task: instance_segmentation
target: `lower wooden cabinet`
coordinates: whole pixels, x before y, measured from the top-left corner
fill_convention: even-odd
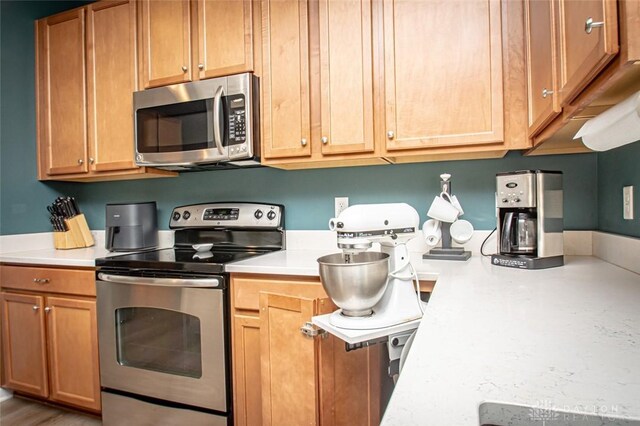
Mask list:
[[[327,297],[317,277],[283,277],[233,274],[231,279],[234,412],[236,425],[271,425],[290,424],[325,425],[332,424],[367,425],[380,424],[380,348],[375,346],[346,353],[344,343],[332,336],[309,338],[300,333],[300,327],[314,315],[331,312],[336,308]]]
[[[39,268],[0,266],[2,270],[2,291],[0,295],[2,314],[3,378],[2,386],[23,393],[98,412],[101,408],[96,312],[96,302],[94,298],[55,294],[57,283],[64,284],[64,270],[58,268],[55,282],[49,279],[45,284],[54,284],[43,293],[25,292],[20,288],[23,275],[31,272],[35,276],[48,269]],[[73,280],[80,273],[93,275],[93,271],[81,271],[67,270]],[[15,281],[9,271],[19,271],[19,279]],[[87,288],[88,295],[94,292],[94,288]]]

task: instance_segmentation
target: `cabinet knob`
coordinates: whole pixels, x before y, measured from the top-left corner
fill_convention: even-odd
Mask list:
[[[78,159],[77,163],[80,165],[84,164],[84,160],[82,159]]]
[[[327,144],[328,143],[328,139],[327,137],[323,137],[322,136],[321,141],[323,144]]]
[[[204,68],[204,65],[202,64],[198,64],[198,68],[201,70],[205,69]]]
[[[89,163],[92,164],[96,163],[95,162],[95,159],[91,157],[89,159]]]
[[[187,66],[182,66],[182,70],[183,72],[187,72],[188,70]]]
[[[387,138],[390,140],[394,139],[395,135],[394,131],[387,131]]]
[[[51,307],[45,307],[44,309],[45,313],[49,313],[52,309]]]
[[[300,142],[303,147],[307,145],[307,142],[306,138],[302,138]]]
[[[554,93],[554,92],[545,88],[542,91],[542,97],[545,98],[546,98]]]
[[[34,283],[41,284],[46,284],[50,282],[50,279],[46,278],[34,278],[33,281]]]
[[[33,311],[37,311],[41,308],[38,306],[34,305],[32,308]]]
[[[590,16],[585,22],[585,32],[590,35],[593,29],[594,28],[604,27],[604,22],[594,22],[592,18]]]

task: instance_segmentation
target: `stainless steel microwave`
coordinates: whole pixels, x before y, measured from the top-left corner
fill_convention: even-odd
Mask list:
[[[135,161],[138,166],[150,166],[174,171],[234,167],[259,166],[259,135],[258,78],[249,73],[223,77],[150,89],[134,93]]]

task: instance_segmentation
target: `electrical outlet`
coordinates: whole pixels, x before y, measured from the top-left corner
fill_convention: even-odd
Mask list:
[[[634,218],[633,214],[634,212],[633,189],[633,186],[624,186],[623,189],[623,218],[626,220],[633,220]]]
[[[349,205],[349,198],[347,197],[335,197],[335,217],[338,217],[341,212],[346,209]]]

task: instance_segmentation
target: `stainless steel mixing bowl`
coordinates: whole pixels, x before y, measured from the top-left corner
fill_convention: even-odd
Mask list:
[[[381,252],[364,252],[357,254],[349,255],[348,259],[343,253],[337,253],[324,256],[318,259],[321,282],[326,292],[336,305],[341,308],[344,315],[351,316],[366,316],[372,314],[372,309],[382,297],[386,289],[389,270],[389,255]]]

